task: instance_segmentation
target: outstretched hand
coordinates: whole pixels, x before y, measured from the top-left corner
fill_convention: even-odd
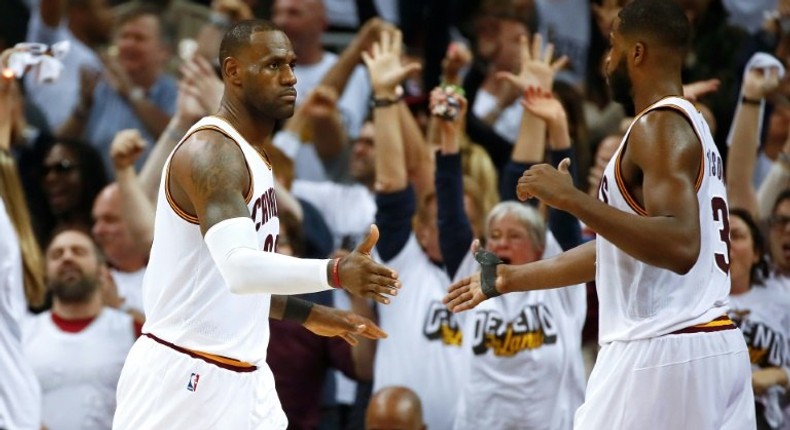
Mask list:
[[[488,298],[481,292],[480,271],[473,275],[453,283],[449,288],[447,295],[444,297],[443,302],[451,312],[456,313],[472,309]]]
[[[451,312],[457,313],[471,309],[487,299],[486,295],[482,292],[481,273],[479,272],[460,280],[454,283],[449,287],[447,295],[444,297],[443,302]],[[472,242],[471,251],[474,255],[480,248],[480,243],[477,239]]]
[[[304,327],[319,336],[330,337],[338,336],[342,338],[352,346],[358,345],[358,341],[354,336],[361,336],[373,340],[387,338],[387,333],[369,319],[361,316],[352,312],[319,305],[314,305],[312,310],[307,319],[303,324]]]
[[[372,225],[370,231],[363,241],[357,246],[355,250],[339,260],[338,267],[340,285],[353,295],[363,298],[372,299],[383,304],[388,304],[390,300],[386,295],[393,296],[397,295],[397,291],[401,286],[396,271],[374,261],[371,257],[372,250],[379,238],[379,232],[376,226]]]

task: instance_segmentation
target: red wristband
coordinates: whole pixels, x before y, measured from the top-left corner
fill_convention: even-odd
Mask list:
[[[339,268],[340,258],[336,258],[334,261],[332,273],[333,283],[333,287],[336,288],[342,288],[339,272]]]

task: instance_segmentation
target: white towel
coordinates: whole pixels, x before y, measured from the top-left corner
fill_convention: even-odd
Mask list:
[[[70,45],[70,41],[61,41],[49,47],[43,44],[35,43],[22,43],[15,45],[15,50],[10,56],[8,62],[8,66],[17,78],[21,78],[28,69],[36,74],[36,81],[39,83],[48,83],[53,82],[58,79],[63,69],[61,59],[65,57],[69,51]]]
[[[781,61],[769,54],[761,52],[757,52],[750,58],[745,67],[743,77],[744,82],[748,73],[754,69],[769,69],[774,68],[778,69],[778,78],[781,79],[785,73],[785,69]],[[765,100],[761,98],[760,105],[760,109],[758,127],[758,136],[762,136],[762,123],[765,107]],[[727,146],[731,145],[733,132],[733,128],[731,125],[727,140]],[[743,96],[742,88],[738,100],[738,109],[740,109],[740,101]]]

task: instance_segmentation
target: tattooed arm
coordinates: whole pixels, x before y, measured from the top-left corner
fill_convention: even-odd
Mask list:
[[[244,196],[253,182],[240,148],[230,139],[215,131],[203,130],[193,134],[174,153],[167,178],[172,199],[183,212],[197,218],[206,244],[217,267],[231,292],[238,294],[267,293],[276,294],[300,294],[342,287],[357,296],[388,303],[387,295],[395,295],[398,287],[397,276],[392,270],[374,262],[369,255],[379,235],[374,226],[369,236],[352,252],[339,260],[301,259],[260,250],[256,231]],[[337,279],[343,279],[343,285],[338,285]],[[333,271],[337,271],[340,276],[333,276]]]
[[[181,209],[198,218],[203,235],[214,225],[226,219],[250,216],[244,196],[251,184],[251,178],[241,149],[232,140],[217,132],[209,130],[197,131],[175,151],[170,166],[169,185],[172,198]]]

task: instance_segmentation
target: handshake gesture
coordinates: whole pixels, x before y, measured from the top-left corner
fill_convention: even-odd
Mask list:
[[[401,286],[396,272],[374,261],[371,257],[371,252],[379,237],[377,226],[372,225],[370,231],[363,241],[350,253],[342,257],[332,260],[327,268],[330,285],[344,289],[356,296],[374,300],[379,303],[388,304],[390,300],[387,296],[395,296]]]

